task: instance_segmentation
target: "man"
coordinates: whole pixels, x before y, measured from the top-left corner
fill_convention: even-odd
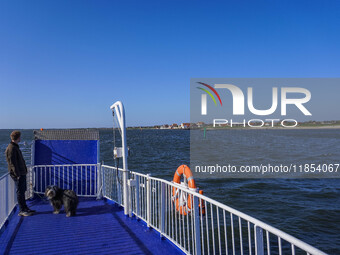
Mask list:
[[[19,216],[31,216],[35,211],[28,208],[26,204],[25,196],[26,186],[26,180],[27,168],[25,162],[18,144],[20,141],[21,135],[20,131],[13,131],[10,136],[11,141],[7,148],[5,152],[6,158],[8,165],[9,174],[14,181],[16,186],[17,199],[20,209]]]

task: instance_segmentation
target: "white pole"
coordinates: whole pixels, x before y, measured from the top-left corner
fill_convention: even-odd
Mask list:
[[[151,189],[151,179],[149,178],[150,176],[151,175],[147,174],[146,181],[146,187],[147,199],[146,203],[147,201],[147,218],[146,216],[147,222],[147,227],[150,227],[151,223],[151,192],[152,192]]]
[[[126,140],[126,128],[125,117],[125,113],[123,105],[121,101],[117,101],[117,102],[113,104],[110,108],[112,111],[116,110],[117,117],[121,131],[122,141],[122,148],[123,168],[124,172],[123,173],[123,189],[124,209],[124,215],[128,215],[129,212],[128,193],[127,181],[128,177],[128,169],[127,156],[128,154]]]

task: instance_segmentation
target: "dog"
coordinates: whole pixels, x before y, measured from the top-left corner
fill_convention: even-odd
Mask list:
[[[76,210],[79,202],[78,198],[76,194],[73,190],[65,190],[53,185],[54,186],[49,186],[46,188],[45,195],[50,201],[50,202],[54,209],[53,214],[59,214],[60,210],[63,204],[66,213],[66,217],[75,216],[76,214]]]

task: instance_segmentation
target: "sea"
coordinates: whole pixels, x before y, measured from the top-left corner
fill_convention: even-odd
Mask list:
[[[259,179],[198,178],[196,182],[197,186],[204,191],[205,195],[218,201],[250,215],[292,235],[330,254],[340,254],[340,179],[334,178],[314,179],[293,178],[285,179],[281,178]],[[127,141],[130,151],[127,167],[131,170],[146,173],[171,181],[178,166],[182,164],[190,165],[190,130],[183,130],[127,129]],[[315,153],[315,150],[306,150],[306,157],[310,158],[322,156],[325,162],[329,161],[340,160],[340,129],[306,129],[299,133],[295,133],[293,139],[295,144],[305,143],[309,138],[313,138],[313,146],[319,146],[323,151],[320,155]],[[100,132],[100,161],[108,165],[114,165],[113,155],[114,137],[120,135],[115,131],[103,128]],[[0,176],[8,172],[4,153],[9,141],[9,136],[12,130],[0,130]],[[33,140],[33,130],[22,130],[22,139],[19,145],[29,166],[31,160],[31,147]],[[249,130],[233,130],[233,139],[238,141],[239,151],[229,152],[236,154],[231,156],[239,157],[241,151],[246,154],[249,149],[249,140],[244,139],[244,131],[249,136]],[[292,132],[280,132],[280,146],[287,148],[291,146]],[[261,143],[271,142],[272,137],[264,135],[260,136],[254,135],[252,141],[255,145],[257,137],[261,138]],[[290,160],[294,162],[294,154],[290,154]],[[273,157],[273,150],[268,156],[268,160]],[[262,155],[265,161],[266,155]]]

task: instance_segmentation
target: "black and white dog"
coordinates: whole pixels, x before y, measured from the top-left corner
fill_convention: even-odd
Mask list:
[[[58,214],[59,213],[62,206],[63,204],[66,213],[66,217],[74,216],[76,213],[77,206],[79,201],[78,202],[78,198],[76,194],[73,190],[63,190],[56,186],[48,186],[45,191],[45,195],[50,201],[54,209],[53,214]]]

